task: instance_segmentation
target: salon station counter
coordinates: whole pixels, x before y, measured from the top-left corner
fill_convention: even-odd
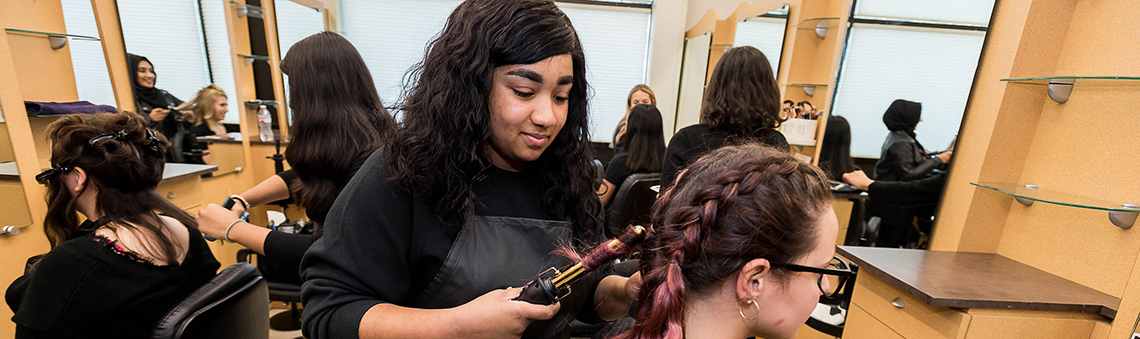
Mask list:
[[[218,166],[210,165],[167,163],[164,168],[162,180],[156,189],[158,193],[180,208],[193,214],[201,207],[203,199],[202,194],[202,175],[212,173],[218,170]]]
[[[843,338],[1015,338],[1031,332],[1034,338],[1090,338],[1097,321],[1110,321],[1115,318],[1120,299],[1002,256],[991,253],[970,253],[841,246],[836,253],[859,266]]]

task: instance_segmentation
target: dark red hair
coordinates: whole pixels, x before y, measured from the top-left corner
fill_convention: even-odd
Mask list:
[[[789,154],[759,145],[727,146],[709,153],[691,165],[678,178],[673,188],[663,194],[656,205],[653,220],[655,231],[643,250],[640,265],[643,280],[634,327],[618,339],[683,338],[684,304],[688,296],[709,291],[740,270],[747,262],[757,258],[765,258],[773,262],[793,262],[807,253],[816,245],[816,221],[831,199],[825,175],[816,167],[796,160]],[[787,272],[776,269],[773,273],[782,279]]]

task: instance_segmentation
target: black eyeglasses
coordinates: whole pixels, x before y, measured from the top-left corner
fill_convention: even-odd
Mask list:
[[[850,264],[846,261],[838,257],[833,257],[832,261],[828,263],[827,268],[812,267],[792,264],[780,263],[772,263],[772,267],[777,267],[796,272],[802,272],[819,273],[820,275],[816,282],[819,289],[825,297],[830,298],[836,295],[849,278],[853,275]],[[838,282],[826,290],[824,287],[824,280],[828,274],[838,278]]]

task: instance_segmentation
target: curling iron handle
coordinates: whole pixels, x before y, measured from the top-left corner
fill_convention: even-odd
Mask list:
[[[540,277],[525,285],[519,295],[515,300],[524,301],[534,304],[545,305],[551,305],[557,301],[557,290],[555,289],[550,277]]]
[[[233,198],[231,197],[227,197],[225,201],[222,203],[221,207],[222,207],[228,210],[230,209],[234,206],[235,202]],[[216,241],[216,239],[207,235],[203,234],[204,239],[208,241]]]

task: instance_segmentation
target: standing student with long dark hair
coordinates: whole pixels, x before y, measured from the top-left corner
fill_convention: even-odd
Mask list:
[[[617,338],[626,339],[737,338],[758,337],[777,339],[793,338],[814,309],[822,294],[831,295],[836,289],[823,274],[847,277],[850,273],[843,264],[831,269],[838,227],[825,175],[815,167],[797,160],[785,152],[752,144],[720,148],[705,155],[680,174],[673,188],[663,193],[656,206],[653,218],[655,233],[643,247],[639,269],[644,277],[633,329]]]
[[[571,318],[615,319],[627,313],[638,280],[591,274],[573,284],[570,296],[549,307],[515,300],[521,286],[549,267],[562,267],[568,261],[551,253],[564,244],[597,244],[601,230],[601,205],[596,197],[588,134],[586,66],[582,47],[569,18],[550,0],[469,0],[459,4],[413,74],[414,82],[402,107],[403,126],[388,145],[371,156],[336,201],[326,221],[324,234],[307,252],[302,263],[305,336],[316,339],[349,337],[372,338],[518,338],[534,320],[551,320],[533,326],[563,336]]]
[[[31,269],[9,286],[5,298],[14,313],[12,320],[16,325],[16,338],[148,338],[160,318],[183,298],[214,277],[219,265],[201,236],[192,217],[154,191],[162,177],[167,140],[147,127],[143,118],[132,113],[68,114],[47,127],[51,146],[51,168],[35,177],[47,187],[48,210],[44,220],[44,229],[52,249],[37,262],[29,261]],[[78,215],[88,219],[80,224]]]
[[[303,39],[292,46],[281,63],[282,71],[290,77],[290,105],[293,110],[292,135],[285,156],[292,169],[273,176],[243,193],[232,196],[236,201],[231,211],[211,203],[199,212],[198,219],[202,231],[215,238],[236,242],[264,255],[278,267],[291,267],[290,276],[299,282],[296,272],[302,256],[320,233],[327,214],[337,196],[371,153],[381,147],[383,138],[395,128],[395,123],[380,100],[369,71],[362,57],[348,40],[334,32],[322,32]],[[265,227],[234,220],[248,208],[291,197],[297,197],[310,220],[315,223],[314,234],[295,234],[270,230]]]
[[[830,180],[842,181],[843,174],[859,170],[850,154],[851,136],[851,130],[848,122],[843,116],[833,116],[828,118],[824,136],[820,151],[820,156],[819,167],[827,173]]]
[[[723,55],[714,69],[704,95],[701,110],[701,123],[683,128],[676,133],[669,142],[662,168],[662,189],[672,185],[678,172],[704,154],[719,147],[751,140],[784,151],[790,151],[790,147],[782,134],[775,130],[785,119],[781,114],[780,92],[768,59],[762,52],[751,46],[736,47]]]
[[[624,132],[619,144],[624,145],[621,153],[614,156],[606,170],[605,177],[598,193],[603,205],[608,205],[609,201],[626,178],[631,174],[660,172],[662,159],[665,149],[661,114],[656,107],[646,104],[639,104],[632,109],[628,117]]]

